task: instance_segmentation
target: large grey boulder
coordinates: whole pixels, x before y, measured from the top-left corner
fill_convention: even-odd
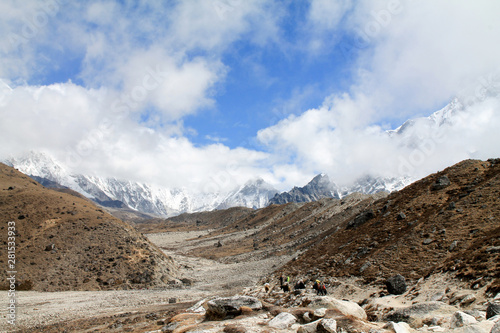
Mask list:
[[[465,313],[461,311],[456,311],[453,315],[450,322],[451,328],[454,328],[466,326],[476,323],[477,323],[477,320],[472,316]]]
[[[360,307],[357,303],[351,301],[339,300],[332,297],[326,296],[318,296],[310,299],[311,301],[308,306],[313,309],[327,308],[328,309],[334,309],[347,316],[352,316],[363,320],[367,320],[367,315],[364,309]]]
[[[282,312],[268,322],[268,326],[279,329],[285,329],[289,327],[297,322],[297,319],[293,314],[285,312]]]
[[[421,302],[407,307],[396,309],[388,313],[384,318],[386,321],[401,322],[405,322],[409,324],[413,327],[420,327],[424,321],[429,321],[434,318],[446,320],[452,316],[458,309],[442,302]]]
[[[337,321],[334,319],[321,319],[318,324],[317,328],[317,332],[320,333],[336,333],[337,331]]]
[[[234,296],[232,297],[228,297],[218,298],[211,300],[206,303],[206,314],[207,318],[214,320],[221,320],[229,316],[236,316],[241,314],[241,307],[247,307],[255,311],[262,309],[262,304],[257,298],[248,296]]]

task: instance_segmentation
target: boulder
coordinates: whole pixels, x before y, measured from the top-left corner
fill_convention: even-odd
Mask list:
[[[321,318],[325,317],[327,309],[325,308],[321,308],[314,310],[313,315],[314,317]]]
[[[317,332],[320,333],[336,333],[337,331],[337,323],[335,319],[321,319],[318,324],[317,327]]]
[[[402,275],[398,274],[398,275],[393,276],[386,280],[386,286],[389,293],[396,295],[400,295],[406,292],[407,287],[405,279]]]
[[[254,311],[262,309],[262,303],[256,298],[248,296],[235,296],[231,297],[226,297],[218,298],[211,300],[206,303],[206,314],[207,318],[214,320],[221,320],[229,316],[236,316],[241,314],[241,308],[244,307],[248,308]]]
[[[469,295],[465,295],[460,301],[460,305],[461,307],[465,307],[470,305],[476,301],[476,296],[472,294],[467,294]]]
[[[472,316],[465,313],[461,311],[456,311],[453,315],[450,322],[451,328],[454,328],[466,326],[476,323],[477,323],[477,320]]]
[[[456,328],[446,331],[446,332],[457,333],[490,333],[493,326],[493,323],[486,321],[482,321],[484,322],[481,322],[462,327]]]
[[[434,319],[438,320],[450,318],[458,309],[442,302],[421,302],[407,307],[396,309],[388,313],[385,317],[385,321],[401,322],[405,322],[409,324],[413,327],[420,327],[424,321],[431,321]]]
[[[351,301],[339,300],[332,297],[326,296],[318,296],[312,298],[310,303],[308,306],[313,309],[325,308],[330,309],[334,309],[347,316],[352,316],[363,320],[367,320],[367,315],[363,308],[362,308],[356,303]]]
[[[353,220],[349,221],[346,227],[346,229],[351,229],[356,228],[364,224],[371,219],[375,217],[373,210],[368,210],[364,212],[363,212],[355,217]]]
[[[314,333],[318,332],[317,329],[317,325],[318,327],[319,320],[303,325],[302,325],[298,328],[297,333]]]
[[[451,185],[451,181],[449,179],[446,175],[439,177],[436,182],[432,185],[432,190],[440,190],[445,188]]]
[[[411,330],[410,326],[406,323],[402,322],[398,323],[393,322],[389,322],[388,324],[383,327],[390,330],[391,330],[396,333],[410,333],[411,331]]]
[[[500,300],[494,300],[496,301],[489,302],[486,313],[486,319],[488,319],[497,315],[500,315]]]
[[[268,322],[268,326],[279,329],[285,329],[294,324],[297,322],[297,318],[293,315],[289,313],[285,312],[282,312]]]

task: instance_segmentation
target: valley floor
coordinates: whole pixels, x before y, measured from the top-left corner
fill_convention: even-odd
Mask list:
[[[260,258],[247,257],[244,261],[225,263],[208,259],[187,256],[185,252],[207,242],[216,244],[218,240],[205,238],[201,244],[197,236],[208,234],[207,231],[191,231],[154,234],[147,235],[151,241],[176,260],[179,266],[183,283],[179,280],[173,281],[169,288],[158,290],[87,291],[49,292],[19,291],[16,296],[17,305],[16,328],[26,332],[37,331],[44,327],[44,332],[56,332],[62,328],[56,323],[84,320],[77,331],[85,332],[104,328],[108,331],[112,331],[114,323],[119,327],[125,318],[134,317],[138,332],[147,328],[140,325],[141,317],[144,321],[143,325],[150,324],[155,328],[159,311],[167,312],[187,308],[193,303],[208,297],[236,294],[246,287],[251,287],[263,276],[290,260],[291,256]],[[7,308],[2,306],[1,313],[0,331],[11,330],[12,326],[6,323]],[[8,304],[7,292],[0,294],[0,304]],[[73,326],[70,331],[76,331]]]

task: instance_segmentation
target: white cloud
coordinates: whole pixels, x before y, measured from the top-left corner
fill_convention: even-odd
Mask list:
[[[500,9],[500,3],[489,1],[453,1],[366,1],[358,7],[351,18],[352,30],[366,42],[360,50],[360,57],[357,65],[366,70],[358,85],[353,89],[360,89],[365,95],[376,97],[382,104],[378,111],[379,117],[393,116],[402,119],[418,112],[429,112],[449,101],[463,86],[475,81],[478,77],[496,69],[500,55],[500,46],[492,42],[500,32],[500,24],[495,15]],[[398,7],[391,11],[392,3],[399,3]]]
[[[88,90],[71,83],[37,87],[17,87],[2,102],[0,109],[2,120],[0,130],[4,144],[0,147],[0,155],[4,157],[17,155],[28,150],[48,151],[75,172],[108,176],[151,183],[171,187],[188,187],[205,190],[227,191],[258,174],[266,175],[266,168],[261,165],[267,154],[241,148],[231,149],[221,144],[213,144],[202,147],[195,147],[186,137],[167,136],[163,132],[146,128],[116,114],[108,112],[106,106],[113,99],[106,90]]]
[[[443,142],[434,141],[432,133],[439,130],[425,121],[417,122],[412,131],[413,141],[406,136],[390,139],[385,132],[387,122],[398,123],[419,115],[427,115],[447,103],[465,87],[472,85],[472,93],[489,89],[481,82],[497,69],[500,56],[500,46],[493,42],[500,33],[500,24],[495,15],[499,12],[500,4],[492,1],[469,2],[468,1],[360,1],[349,13],[335,8],[330,22],[334,28],[343,12],[343,28],[351,32],[351,39],[345,39],[340,46],[337,39],[332,39],[330,47],[338,47],[354,60],[352,66],[357,72],[357,79],[347,93],[328,96],[321,108],[308,110],[299,116],[291,116],[275,125],[258,132],[258,139],[277,155],[283,156],[281,163],[287,164],[294,163],[307,173],[327,172],[337,183],[349,182],[366,173],[385,175],[394,175],[406,171],[415,177],[421,177],[466,158],[489,158],[500,153],[494,142],[499,142],[500,138],[493,129],[499,120],[498,94],[492,100],[482,97],[473,99],[474,103],[454,126],[439,129],[444,138]],[[310,17],[321,14],[312,5]],[[317,25],[322,23],[321,16],[316,16]],[[324,17],[328,17],[328,8],[323,8]],[[321,8],[319,1],[316,8]]]
[[[391,139],[385,134],[386,123],[396,124],[410,117],[427,114],[445,104],[465,86],[471,85],[484,89],[481,82],[498,64],[500,45],[495,42],[500,34],[499,3],[492,1],[411,1],[407,0],[347,1],[312,1],[303,27],[297,27],[299,41],[306,41],[300,50],[312,59],[342,49],[355,72],[355,80],[349,90],[326,96],[323,105],[300,113],[297,108],[314,93],[309,86],[291,93],[291,97],[282,110],[274,110],[283,120],[257,133],[257,139],[267,147],[267,153],[240,148],[230,149],[219,142],[199,148],[188,140],[182,124],[183,119],[215,104],[218,89],[230,70],[223,62],[223,56],[236,42],[244,40],[264,49],[270,45],[284,52],[297,52],[288,43],[280,26],[286,8],[269,1],[218,0],[201,1],[123,3],[111,1],[86,3],[28,2],[4,1],[0,3],[0,78],[13,89],[0,84],[0,114],[1,156],[27,150],[49,150],[78,170],[172,186],[193,186],[203,190],[210,188],[224,189],[258,175],[283,189],[288,186],[305,184],[316,172],[327,172],[337,183],[347,182],[364,173],[396,174],[407,161],[414,176],[421,176],[466,157],[486,158],[498,154],[499,100],[483,96],[477,98],[460,120],[444,131],[445,142],[433,142],[434,148],[407,144],[409,138]],[[84,60],[74,81],[38,86],[25,83],[43,81],[46,73],[61,65],[58,60],[69,56]],[[435,129],[422,120],[410,134],[425,143]],[[263,70],[255,75],[269,82],[272,78]],[[13,36],[20,36],[21,43],[13,43]]]

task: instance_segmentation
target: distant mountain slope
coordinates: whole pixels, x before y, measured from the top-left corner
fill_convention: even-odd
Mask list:
[[[87,290],[141,288],[159,286],[165,286],[168,281],[176,277],[177,266],[173,260],[165,255],[132,227],[104,212],[87,199],[45,188],[35,181],[12,168],[0,163],[0,211],[1,229],[5,238],[3,242],[7,241],[7,222],[11,221],[15,223],[16,234],[15,238],[16,246],[15,252],[18,290],[58,291],[67,290]],[[7,267],[7,247],[3,245],[0,249],[0,263]],[[0,274],[0,289],[8,289],[5,268]]]

